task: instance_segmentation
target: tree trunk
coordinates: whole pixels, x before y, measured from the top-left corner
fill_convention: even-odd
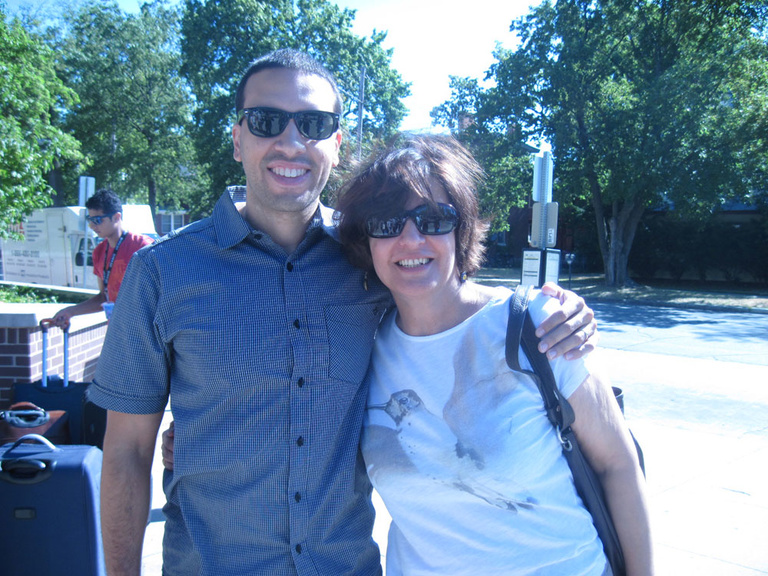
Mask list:
[[[583,108],[579,108],[576,115],[580,148],[584,159],[585,173],[589,188],[591,201],[595,213],[598,241],[604,266],[605,281],[608,286],[624,286],[628,280],[628,258],[637,228],[644,210],[643,203],[635,196],[626,199],[623,204],[615,200],[611,206],[611,215],[609,220],[606,216],[606,210],[603,200],[603,192],[593,158]]]
[[[611,217],[608,223],[604,228],[608,232],[609,236],[606,240],[608,246],[603,255],[606,285],[618,287],[624,286],[631,281],[628,275],[628,261],[636,231],[644,211],[644,204],[635,197],[626,200],[623,204],[617,201],[613,202]]]
[[[148,177],[148,201],[151,211],[153,219],[155,218],[156,214],[157,193],[156,186],[156,182],[153,177],[152,172]]]
[[[66,206],[66,201],[61,164],[58,158],[54,158],[52,170],[47,175],[48,184],[54,190],[53,199],[53,206]]]
[[[614,270],[611,264],[610,250],[611,246],[610,237],[610,228],[606,226],[605,209],[602,200],[601,191],[597,177],[594,172],[590,172],[587,176],[590,187],[591,196],[591,200],[595,214],[596,230],[598,238],[598,242],[604,266],[605,280],[607,285],[614,285]]]

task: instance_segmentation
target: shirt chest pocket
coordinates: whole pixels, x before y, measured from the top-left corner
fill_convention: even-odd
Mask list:
[[[328,374],[330,378],[358,384],[363,380],[369,364],[375,333],[383,311],[381,305],[368,303],[367,304],[327,306],[325,310],[326,323],[328,334]]]

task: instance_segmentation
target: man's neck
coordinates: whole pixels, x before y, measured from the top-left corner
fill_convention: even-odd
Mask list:
[[[123,233],[124,232],[121,226],[120,226],[115,229],[114,233],[105,239],[109,244],[110,248],[114,249]]]
[[[240,211],[242,216],[248,221],[250,225],[268,234],[274,242],[283,248],[287,254],[292,254],[305,237],[307,229],[318,207],[317,203],[312,207],[300,212],[272,212],[268,215],[257,210],[248,210],[247,202]]]

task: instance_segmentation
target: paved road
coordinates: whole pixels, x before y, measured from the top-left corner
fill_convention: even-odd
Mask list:
[[[624,389],[627,421],[644,447],[658,574],[695,574],[699,576],[740,576],[768,574],[768,552],[764,543],[768,532],[768,315],[698,311],[594,302],[601,332],[601,348],[596,357],[602,361],[614,384]]]
[[[601,350],[593,356],[603,364],[613,383],[624,389],[627,420],[644,449],[658,575],[737,576],[768,575],[768,553],[765,542],[768,531],[768,315],[685,310],[590,301],[597,314],[601,333]],[[162,522],[153,522],[148,528],[144,554],[144,576],[159,575]],[[384,552],[389,519],[383,505],[375,500],[378,513],[374,536]],[[154,507],[162,507],[159,461],[156,457]]]
[[[764,365],[768,367],[768,314],[727,312],[633,305],[604,302],[589,302],[595,311],[601,336],[600,346],[612,349]]]

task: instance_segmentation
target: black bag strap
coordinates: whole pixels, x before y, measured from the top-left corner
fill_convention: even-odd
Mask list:
[[[524,321],[527,310],[528,302],[530,295],[530,287],[526,288],[519,285],[516,289],[509,303],[510,310],[507,331],[505,352],[506,356],[506,361],[510,368],[516,371],[529,373],[521,368],[519,362],[519,357],[518,350],[521,343]]]
[[[508,364],[511,369],[523,372],[533,377],[543,398],[547,416],[557,432],[564,454],[572,473],[575,487],[585,506],[590,513],[607,558],[615,576],[622,576],[626,574],[623,551],[599,480],[581,451],[574,433],[570,428],[575,418],[573,410],[558,388],[549,362],[544,354],[538,351],[538,340],[535,335],[535,327],[528,310],[531,288],[518,286],[510,302],[510,311],[505,352]],[[521,369],[517,353],[521,347],[533,368],[533,372]],[[642,454],[639,445],[635,443],[642,466]]]
[[[568,430],[574,421],[575,416],[572,408],[557,386],[555,378],[546,355],[538,351],[538,339],[535,334],[535,327],[529,313],[528,308],[532,287],[518,285],[510,301],[510,311],[508,323],[505,353],[507,362],[511,369],[528,374],[533,377],[536,382],[543,399],[547,416],[551,423],[560,431]],[[533,371],[525,370],[520,367],[518,351],[521,347],[533,368]]]

